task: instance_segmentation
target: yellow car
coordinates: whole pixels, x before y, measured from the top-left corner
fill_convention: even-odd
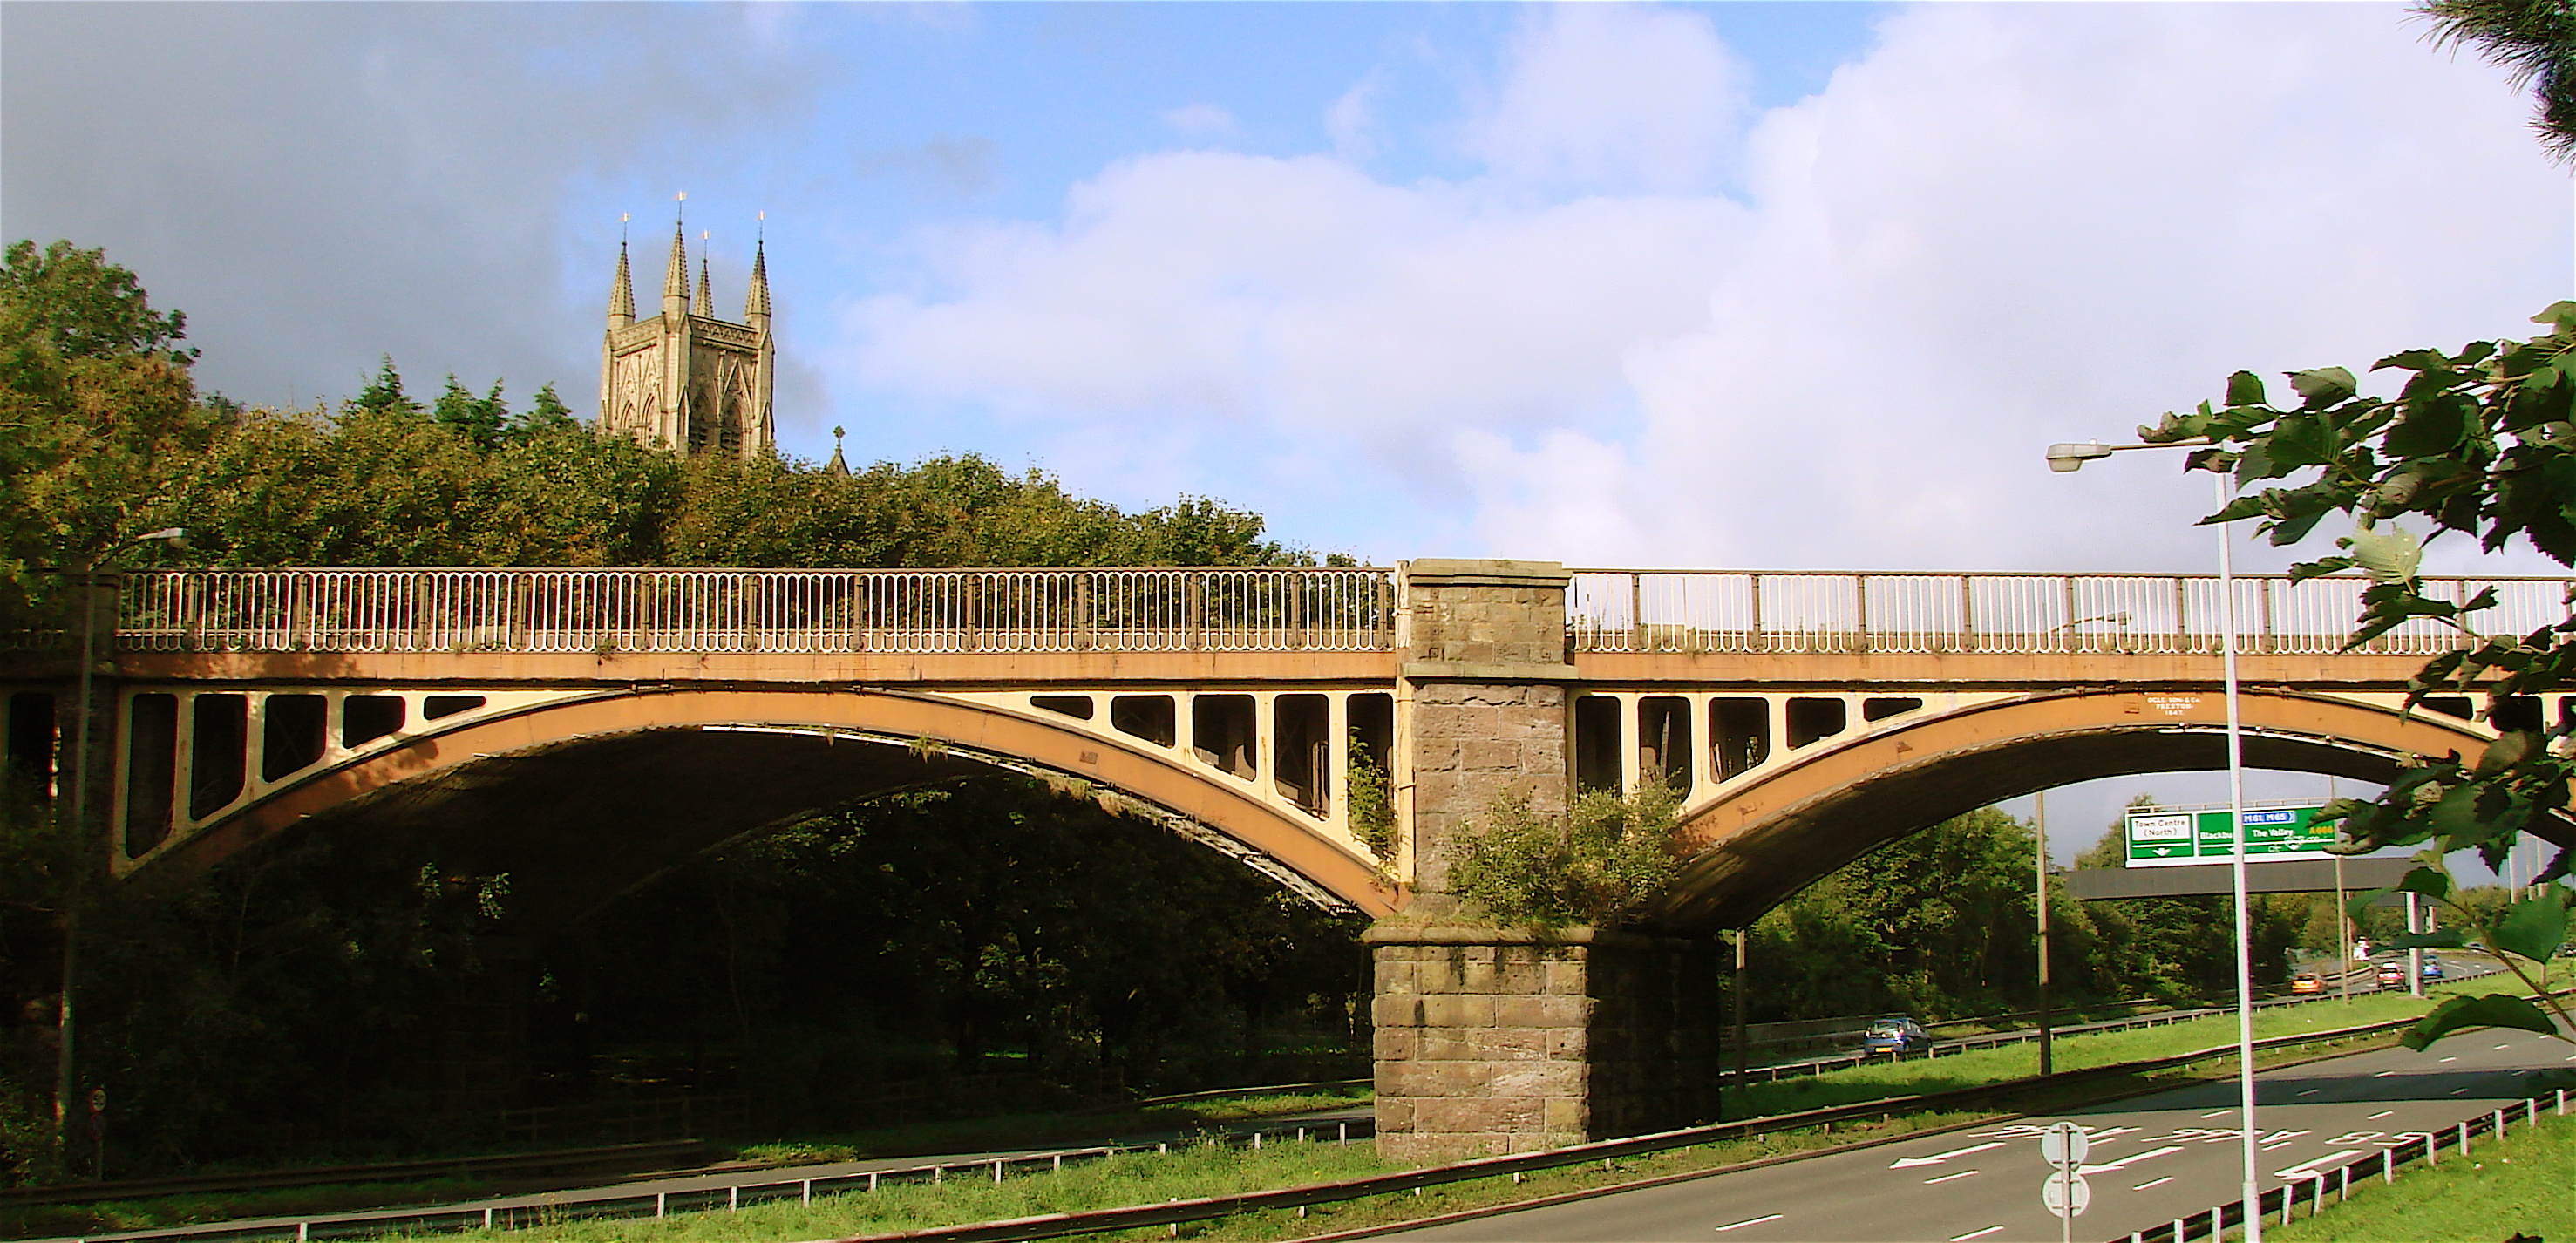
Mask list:
[[[2322,993],[2325,988],[2325,983],[2321,975],[2315,972],[2301,972],[2292,980],[2291,989],[2292,994],[2311,994]]]

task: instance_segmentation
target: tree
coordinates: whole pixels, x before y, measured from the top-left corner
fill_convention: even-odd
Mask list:
[[[354,409],[381,412],[420,413],[421,407],[405,395],[402,381],[389,354],[382,356],[379,373],[347,404]]]
[[[10,244],[0,268],[0,303],[11,307],[10,335],[17,341],[40,341],[66,359],[152,356],[183,367],[193,361],[199,352],[170,346],[184,337],[185,315],[179,312],[155,313],[132,271],[105,261],[103,249],[79,249],[66,240],[56,240],[39,253],[29,239]]]
[[[2516,87],[2531,86],[2538,99],[2533,127],[2546,148],[2562,160],[2576,158],[2576,12],[2566,0],[2428,0],[2416,9],[2434,20],[2434,40],[2441,45],[2475,44],[2486,58],[2509,70]]]
[[[508,408],[501,396],[502,382],[496,380],[486,394],[478,398],[460,384],[454,374],[447,376],[444,390],[431,409],[434,421],[456,430],[481,450],[489,452],[500,447],[510,435],[512,425]]]
[[[2382,358],[2374,369],[2406,373],[2399,397],[2364,396],[2351,372],[2337,366],[2292,373],[2295,406],[2274,406],[2260,377],[2241,371],[2228,380],[2224,403],[2168,415],[2141,435],[2160,443],[2211,442],[2190,459],[2196,468],[2229,470],[2248,493],[2204,523],[2253,517],[2274,545],[2297,544],[2338,513],[2354,524],[2339,553],[2293,567],[2294,580],[2360,568],[2371,577],[2350,649],[2417,618],[2457,629],[2464,645],[2430,659],[2410,681],[2409,708],[2429,694],[2484,691],[2493,705],[2566,688],[2576,681],[2576,617],[2520,635],[2484,633],[2475,623],[2497,600],[2491,589],[2464,603],[2428,596],[2419,572],[2426,540],[2465,535],[2488,552],[2528,546],[2564,566],[2576,562],[2576,303],[2561,301],[2534,318],[2550,330],[2534,339],[2472,342],[2456,352],[2416,349]],[[2449,851],[2474,848],[2496,867],[2526,830],[2564,847],[2576,842],[2566,811],[2576,763],[2569,722],[2507,729],[2477,757],[2429,757],[2402,770],[2376,802],[2338,800],[2320,819],[2338,822],[2350,851],[2436,842],[2398,887],[2450,906],[2453,885],[2440,860]],[[2565,936],[2567,892],[2553,885],[2539,895],[2483,915],[2453,906],[2454,926],[2398,947],[2479,944],[2542,996],[2538,1004],[2500,994],[2447,1001],[2407,1037],[2416,1048],[2463,1027],[2503,1025],[2555,1032],[2551,1017],[2572,1017],[2540,988],[2547,961]],[[2541,879],[2565,877],[2570,858],[2563,849]]]

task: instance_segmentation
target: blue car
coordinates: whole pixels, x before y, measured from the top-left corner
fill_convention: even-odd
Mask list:
[[[2424,957],[2422,967],[2422,976],[2426,979],[2440,979],[2445,978],[2446,972],[2443,964],[2436,958],[2429,954]]]
[[[1898,1017],[1874,1022],[1864,1030],[1862,1048],[1864,1054],[1895,1053],[1926,1047],[1932,1042],[1928,1032],[1909,1017]]]

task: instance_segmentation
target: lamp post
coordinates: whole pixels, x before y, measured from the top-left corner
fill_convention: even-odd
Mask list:
[[[184,551],[188,532],[172,526],[122,540],[89,558],[78,578],[82,628],[72,769],[71,822],[85,844],[98,835],[91,833],[87,810],[90,781],[89,757],[93,723],[93,683],[96,660],[97,567],[125,548],[156,541]],[[78,961],[78,917],[81,897],[76,891],[66,895],[63,922],[63,963],[57,1018],[57,1065],[53,1110],[57,1144],[67,1143],[74,1078],[74,990]],[[73,879],[74,886],[86,884],[87,872],[80,872]]]
[[[2233,838],[2231,861],[2235,932],[2243,1207],[2246,1243],[2260,1243],[2259,1133],[2256,1127],[2256,1078],[2253,1060],[2250,922],[2244,813],[2242,736],[2237,658],[2237,623],[2231,540],[2226,522],[2215,524],[2218,536],[2218,582],[2221,599],[2221,646],[2224,681],[2229,809]],[[2072,473],[2088,462],[2131,450],[2207,447],[2206,439],[2166,444],[2059,443],[2050,446],[2046,455],[2052,472]],[[2226,470],[2214,471],[2218,506],[2222,512],[2234,499],[2233,475]],[[2186,619],[2176,617],[2178,634]]]

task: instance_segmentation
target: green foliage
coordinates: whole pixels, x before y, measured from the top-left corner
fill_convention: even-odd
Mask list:
[[[1629,798],[1604,790],[1587,791],[1562,816],[1536,811],[1525,798],[1508,796],[1493,803],[1483,822],[1461,839],[1452,873],[1452,890],[1504,923],[1542,927],[1618,924],[1673,879],[1672,833],[1678,821],[1679,796],[1660,782],[1648,782]]]
[[[2415,10],[2434,19],[2436,43],[2447,45],[2475,44],[2487,59],[2509,70],[2515,86],[2531,86],[2537,97],[2537,113],[2531,125],[2546,148],[2563,160],[2576,154],[2576,15],[2564,0],[2424,0]]]
[[[132,272],[105,261],[102,249],[81,250],[64,240],[54,241],[40,254],[30,240],[11,243],[0,266],[0,306],[8,307],[10,335],[40,344],[65,359],[153,358],[185,367],[198,351],[171,347],[184,336],[185,315],[177,311],[156,315]]]
[[[1355,735],[1348,743],[1348,797],[1347,818],[1353,835],[1383,863],[1393,859],[1400,844],[1390,776],[1386,768],[1372,757],[1364,744]]]
[[[432,417],[437,423],[455,429],[477,448],[488,453],[500,447],[512,432],[512,420],[507,406],[501,397],[502,381],[496,380],[485,395],[477,397],[461,385],[450,372],[442,393],[432,408]]]
[[[2366,397],[2348,372],[2333,367],[2292,374],[2297,406],[2272,405],[2259,378],[2240,372],[2227,382],[2225,404],[2167,416],[2141,434],[2159,443],[2209,439],[2193,465],[2230,471],[2249,492],[2205,523],[2254,517],[2276,545],[2296,544],[2337,513],[2355,523],[2339,554],[2295,567],[2298,579],[2359,568],[2372,577],[2348,649],[2425,618],[2460,631],[2460,645],[2429,660],[2409,681],[2409,707],[2429,694],[2484,691],[2492,703],[2567,689],[2576,682],[2576,617],[2519,635],[2483,633],[2475,623],[2498,599],[2492,588],[2465,602],[2431,597],[2420,577],[2423,545],[2449,535],[2467,536],[2488,552],[2526,545],[2564,565],[2576,564],[2576,303],[2559,302],[2533,318],[2549,330],[2531,339],[2471,342],[2455,352],[2421,348],[2390,355],[2373,368],[2406,375],[2396,398]],[[2567,932],[2566,894],[2553,885],[2508,904],[2466,904],[2441,865],[2448,851],[2475,849],[2496,868],[2526,830],[2567,843],[2569,783],[2576,775],[2576,729],[2565,719],[2539,729],[2507,729],[2476,756],[2421,757],[2401,770],[2378,800],[2338,800],[2318,819],[2340,824],[2341,848],[2361,853],[2393,845],[2425,845],[2416,868],[2393,890],[2422,894],[2446,912],[2445,930],[2398,944],[2476,948],[2492,955],[2541,998],[2539,1010],[2504,994],[2442,1007],[2415,1029],[2408,1042],[2420,1048],[2450,1033],[2490,1025],[2529,1026],[2544,1011],[2563,1025],[2576,1021],[2545,988],[2548,961]],[[2431,5],[2451,38],[2506,45],[2530,35],[2532,60],[2506,60],[2542,77],[2545,124],[2570,81],[2563,72],[2571,27],[2559,6]],[[2564,849],[2540,878],[2547,883],[2568,874]],[[2400,525],[2410,517],[2430,529],[2422,540]]]

